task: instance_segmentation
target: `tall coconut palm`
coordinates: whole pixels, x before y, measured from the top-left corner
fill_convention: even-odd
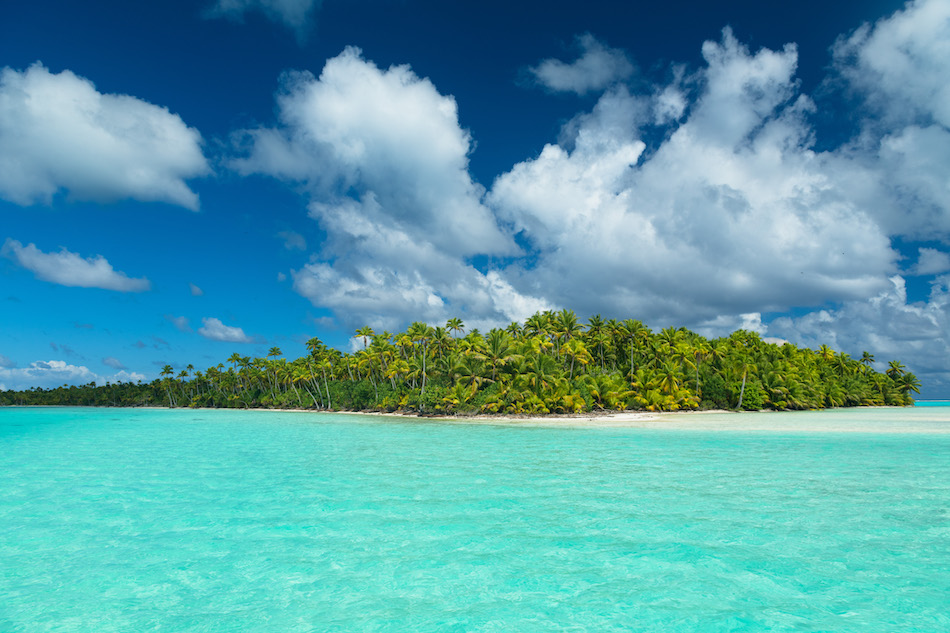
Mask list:
[[[601,370],[605,368],[604,346],[606,341],[606,330],[605,332],[606,323],[599,313],[589,318],[586,333],[588,346],[594,349],[598,355],[600,360]]]
[[[440,326],[433,329],[432,346],[440,359],[444,356],[445,352],[453,346],[454,339],[451,338],[445,328]]]
[[[461,319],[456,317],[452,317],[447,320],[446,326],[446,330],[452,333],[455,338],[458,338],[459,334],[464,333],[464,324]]]
[[[640,344],[644,340],[649,336],[649,330],[642,321],[633,319],[625,319],[621,324],[622,332],[626,337],[629,343],[630,361],[630,369],[628,373],[632,376],[635,370],[634,355]]]
[[[569,379],[573,381],[575,365],[578,364],[585,366],[593,360],[592,356],[589,352],[586,345],[578,338],[572,338],[565,342],[562,348],[562,353],[570,359]]]
[[[365,351],[368,345],[368,339],[376,334],[370,326],[365,326],[355,331],[356,336],[362,337],[363,347]]]
[[[174,371],[171,365],[165,364],[160,374],[163,378],[162,382],[165,387],[168,400],[168,405],[170,409],[176,404],[173,400],[171,389],[171,382]]]
[[[427,366],[428,344],[434,333],[434,329],[422,322],[415,322],[409,326],[408,333],[412,341],[421,345],[422,349],[421,376],[421,389],[420,398],[424,398],[427,376]],[[420,408],[422,405],[422,400],[420,400]]]
[[[757,370],[756,369],[754,361],[750,354],[744,352],[738,354],[734,361],[738,370],[742,372],[742,380],[738,402],[737,406],[737,410],[741,410],[744,396],[748,372]]]

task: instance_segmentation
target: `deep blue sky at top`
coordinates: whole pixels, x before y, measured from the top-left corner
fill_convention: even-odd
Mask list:
[[[260,356],[276,344],[291,358],[303,354],[303,342],[312,335],[345,349],[353,330],[329,309],[292,290],[291,271],[300,270],[328,236],[307,213],[308,193],[300,186],[262,175],[240,176],[226,165],[234,131],[275,124],[281,73],[302,69],[318,76],[327,61],[353,45],[381,69],[404,64],[457,102],[460,126],[470,132],[474,148],[469,157],[469,173],[485,190],[519,162],[536,158],[546,143],[556,143],[563,124],[594,107],[601,95],[553,93],[538,85],[527,70],[545,59],[574,60],[579,54],[576,38],[588,32],[606,46],[623,50],[638,69],[627,83],[631,92],[670,82],[673,64],[684,64],[691,72],[703,67],[702,42],[720,40],[725,26],[752,52],[797,44],[799,91],[815,100],[818,109],[810,115],[818,150],[837,146],[857,132],[859,121],[846,92],[829,85],[832,44],[864,23],[872,23],[905,6],[896,0],[843,0],[834,2],[690,1],[644,2],[364,0],[325,0],[301,33],[254,10],[240,20],[209,16],[212,0],[149,2],[40,0],[4,3],[0,9],[0,65],[21,72],[40,61],[52,74],[67,70],[94,83],[98,93],[123,94],[165,108],[201,133],[213,175],[187,181],[202,201],[198,213],[167,203],[122,199],[106,203],[75,200],[63,191],[50,204],[18,205],[0,198],[0,239],[34,244],[46,254],[62,248],[87,258],[100,255],[131,278],[148,277],[152,290],[136,294],[42,282],[8,258],[0,258],[0,370],[20,370],[37,361],[63,360],[103,378],[120,367],[152,379],[163,364],[207,366],[225,360],[233,351]],[[207,316],[239,328],[256,342],[241,344],[196,335]],[[912,261],[921,247],[938,243],[894,237],[891,245]],[[910,300],[925,299],[932,279],[909,276],[906,280]],[[278,233],[297,233],[307,241],[307,249],[286,248]],[[794,304],[786,315],[798,316],[823,306]],[[475,256],[468,261],[484,268],[485,257]],[[649,153],[663,138],[647,139]],[[188,284],[199,286],[204,293],[195,297]]]
[[[0,57],[4,65],[21,69],[40,59],[53,73],[66,69],[93,80],[100,92],[129,94],[169,108],[210,140],[227,136],[234,128],[271,118],[278,75],[288,69],[320,71],[325,61],[352,44],[378,65],[409,64],[418,76],[430,78],[442,94],[452,94],[459,104],[461,122],[479,141],[471,159],[474,176],[487,187],[495,176],[556,138],[560,125],[580,109],[579,100],[593,102],[597,96],[549,95],[526,84],[524,69],[547,57],[570,57],[574,37],[588,31],[610,45],[627,50],[648,80],[668,72],[670,63],[699,64],[702,41],[718,39],[723,28],[731,25],[738,39],[752,48],[779,49],[788,42],[798,43],[798,76],[805,92],[812,95],[825,76],[834,39],[903,5],[896,0],[853,0],[789,3],[742,0],[715,3],[684,0],[663,2],[611,2],[535,1],[441,2],[430,0],[328,0],[317,10],[304,38],[298,41],[291,29],[252,11],[240,23],[227,19],[202,19],[212,2],[173,0],[156,4],[100,0],[88,3],[41,0],[31,3],[8,3],[0,29]]]

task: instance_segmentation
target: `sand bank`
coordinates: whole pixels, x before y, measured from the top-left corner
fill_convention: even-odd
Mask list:
[[[487,425],[517,427],[595,429],[630,428],[659,430],[706,431],[841,433],[910,433],[950,434],[950,407],[856,407],[807,411],[779,411],[738,412],[721,410],[676,412],[599,412],[571,415],[516,416],[512,415],[422,415],[406,412],[322,412],[298,409],[250,409],[246,411],[269,411],[275,413],[302,413],[320,416],[349,416],[403,421],[409,423],[422,423],[460,425]]]
[[[575,415],[520,416],[485,415],[465,416],[420,416],[416,414],[386,413],[355,414],[402,419],[406,421],[469,425],[473,424],[557,428],[633,428],[662,430],[707,431],[877,433],[923,433],[950,434],[950,408],[931,410],[909,407],[856,407],[852,408],[806,411],[781,411],[742,412],[726,411],[651,412],[609,412]]]

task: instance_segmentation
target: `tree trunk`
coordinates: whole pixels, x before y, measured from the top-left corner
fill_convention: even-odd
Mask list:
[[[744,393],[744,389],[746,384],[747,370],[743,375],[743,379],[740,391],[740,395],[737,407],[737,410],[741,410]]]

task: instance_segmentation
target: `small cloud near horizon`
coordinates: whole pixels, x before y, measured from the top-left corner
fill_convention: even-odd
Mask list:
[[[202,318],[203,326],[197,331],[200,335],[211,340],[226,342],[241,343],[251,343],[258,342],[246,335],[242,328],[234,326],[227,326],[221,320],[212,317]]]
[[[102,359],[103,366],[104,365],[117,370],[123,370],[127,369],[122,362],[117,359],[113,357],[106,357]]]

